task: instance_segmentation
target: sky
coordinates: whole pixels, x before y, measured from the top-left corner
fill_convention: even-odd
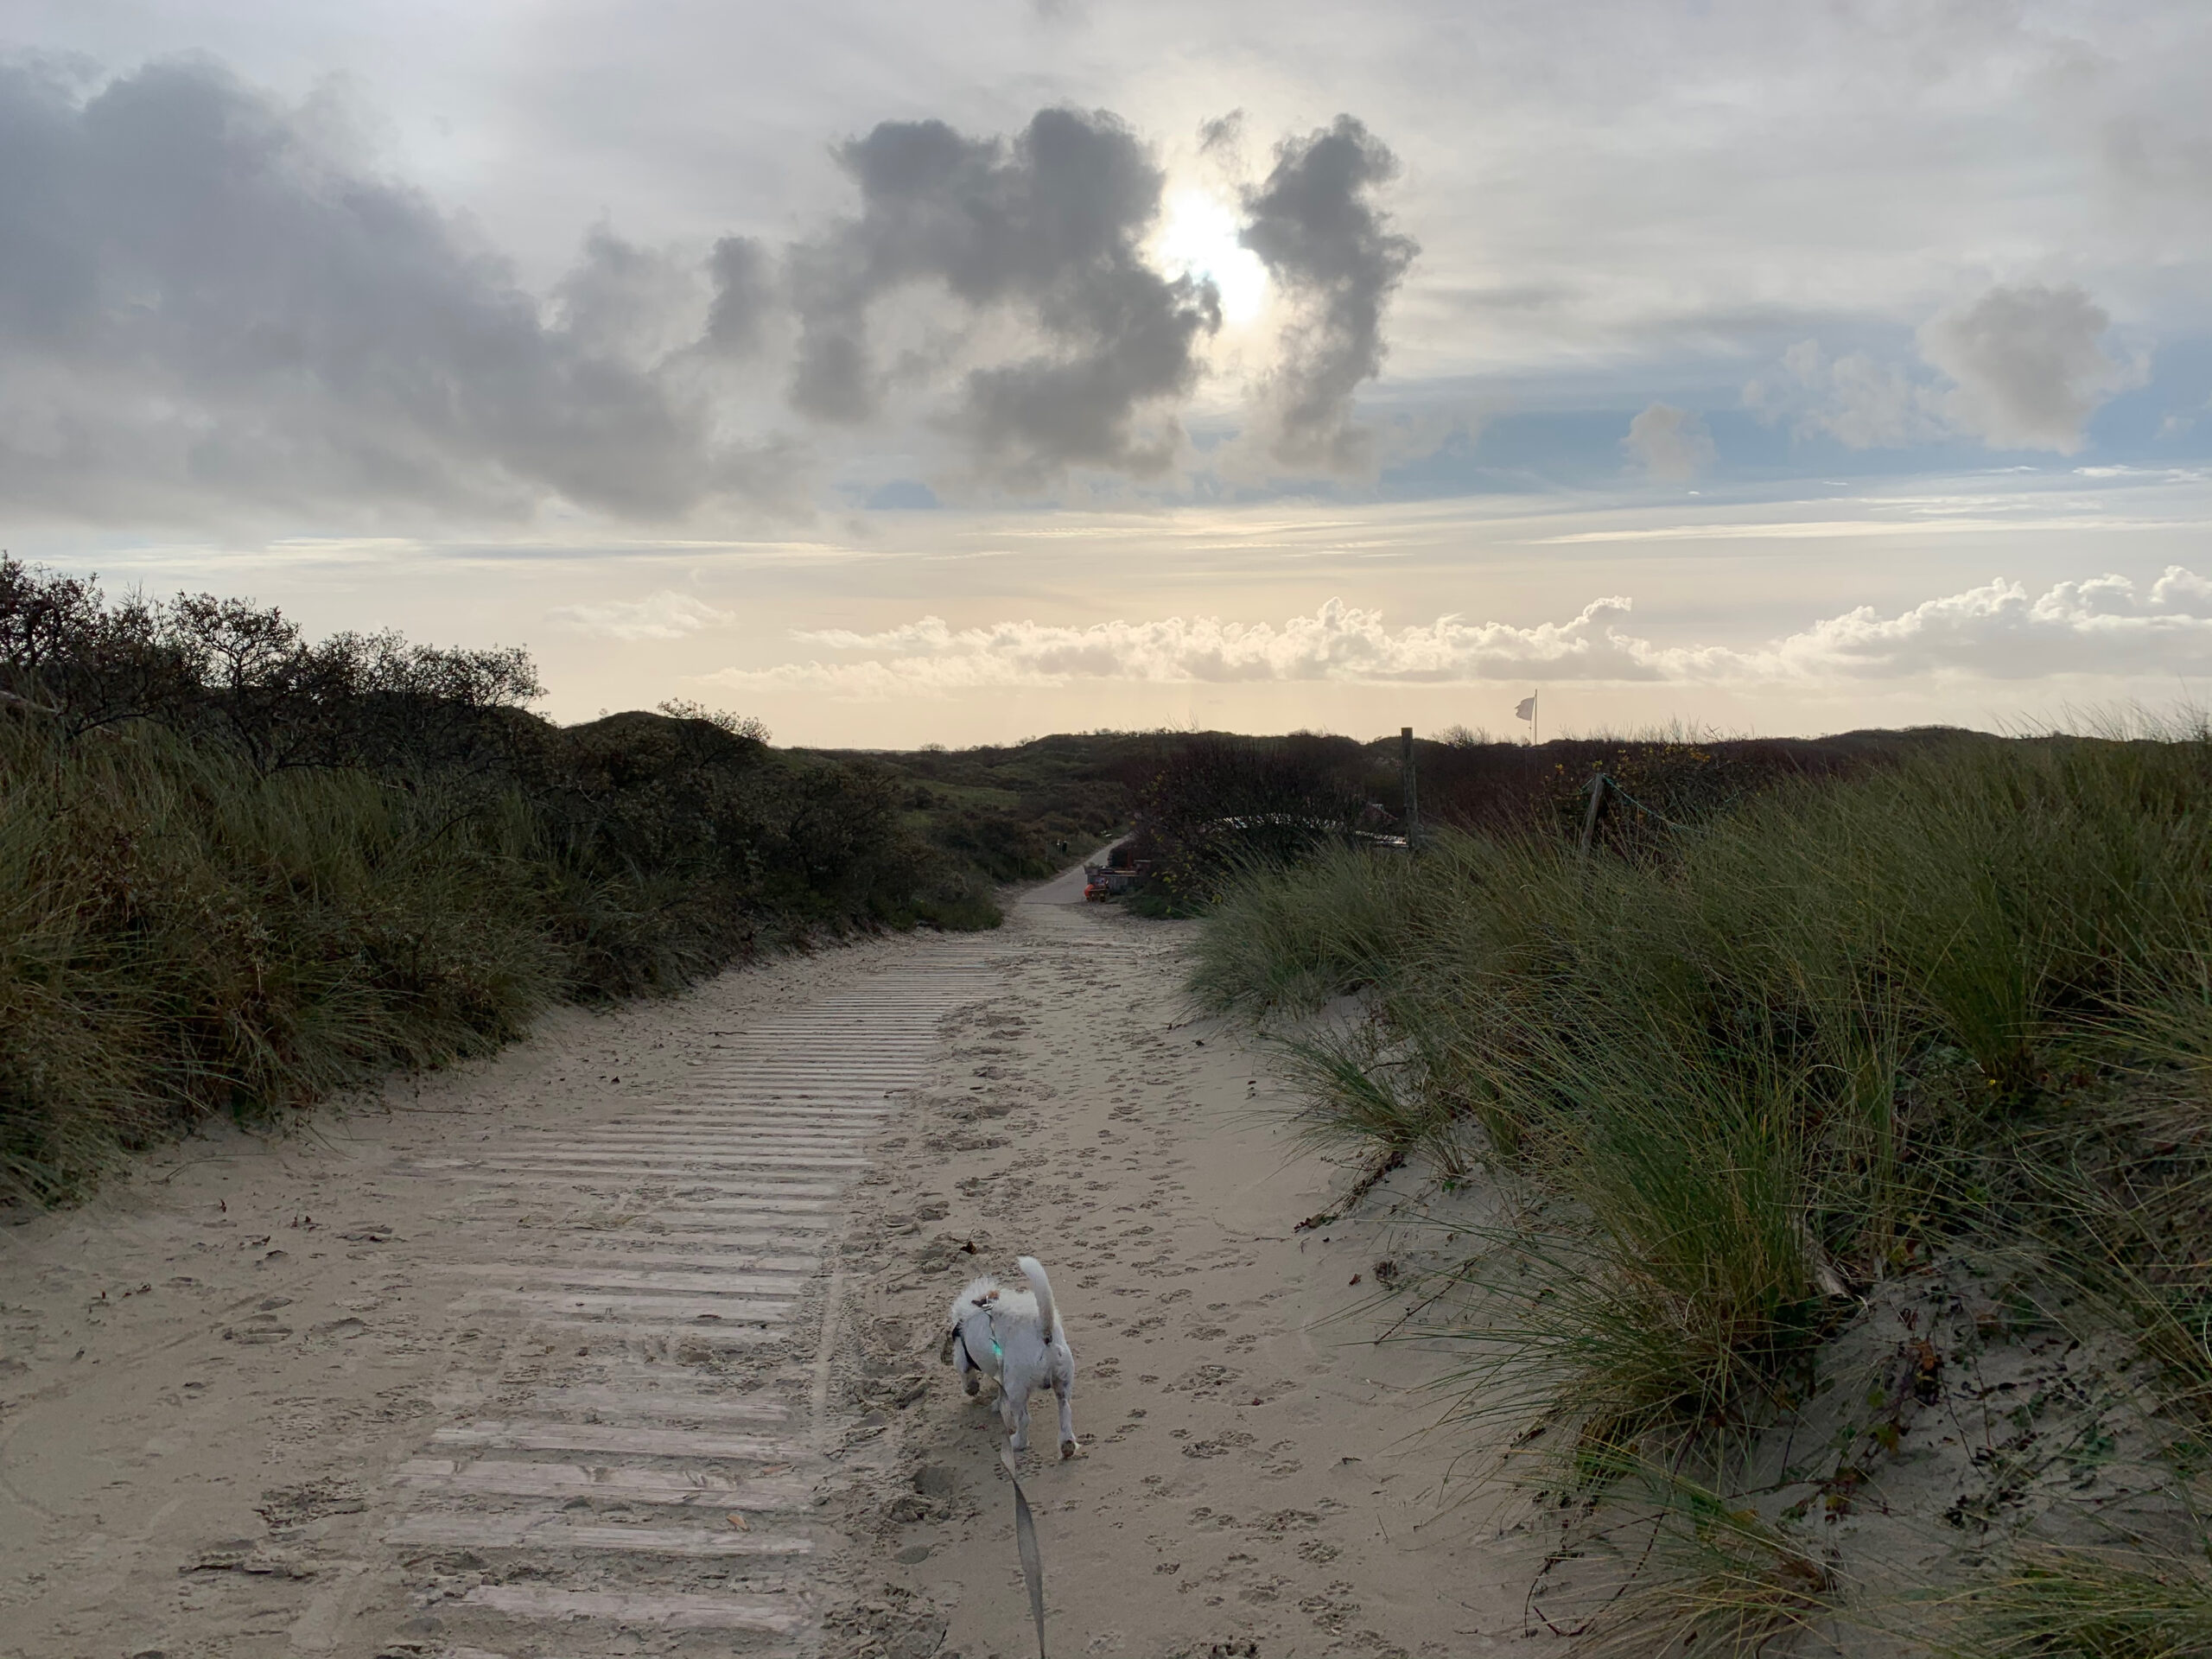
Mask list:
[[[0,12],[0,543],[16,556],[156,593],[209,590],[276,603],[312,631],[393,626],[438,644],[528,645],[563,721],[677,698],[762,717],[783,741],[874,747],[1003,741],[1054,730],[1163,726],[1529,733],[1513,709],[1534,692],[1543,735],[1670,725],[1764,734],[1936,721],[2017,729],[2202,702],[2212,662],[2212,8],[2174,0],[1461,0],[1392,3],[1001,0],[770,6],[745,1],[14,0]]]

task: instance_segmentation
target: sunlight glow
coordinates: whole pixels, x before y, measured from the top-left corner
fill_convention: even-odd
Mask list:
[[[1154,245],[1155,259],[1170,274],[1213,281],[1220,295],[1225,322],[1234,327],[1255,320],[1265,306],[1268,285],[1266,268],[1256,254],[1239,245],[1240,219],[1236,210],[1220,197],[1203,189],[1187,188],[1170,192]]]

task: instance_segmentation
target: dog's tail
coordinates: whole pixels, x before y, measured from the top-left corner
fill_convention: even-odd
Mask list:
[[[1017,1265],[1029,1283],[1036,1300],[1040,1326],[1049,1340],[1058,1325],[1057,1312],[1052,1293],[1044,1267],[1035,1257],[1025,1255],[1017,1258]]]

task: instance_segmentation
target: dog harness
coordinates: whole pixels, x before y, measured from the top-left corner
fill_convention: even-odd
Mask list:
[[[991,1331],[990,1344],[994,1359],[1002,1361],[1003,1350],[995,1332],[995,1327],[989,1307],[984,1301],[978,1300],[970,1304],[977,1310],[982,1313]],[[981,1369],[965,1344],[963,1326],[955,1325],[954,1340],[972,1368]]]

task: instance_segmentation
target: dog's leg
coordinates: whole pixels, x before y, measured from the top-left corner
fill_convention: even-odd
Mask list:
[[[1027,1451],[1029,1421],[1028,1402],[1027,1395],[1018,1401],[1010,1401],[1012,1425],[1011,1447],[1015,1452]]]
[[[1079,1447],[1072,1425],[1071,1396],[1071,1382],[1061,1382],[1055,1384],[1055,1391],[1058,1397],[1060,1454],[1063,1459],[1073,1458],[1077,1454]]]

